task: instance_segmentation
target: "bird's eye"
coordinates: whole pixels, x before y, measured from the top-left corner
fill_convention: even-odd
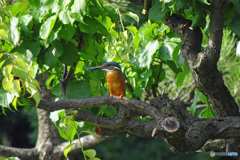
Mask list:
[[[107,66],[108,65],[104,65],[102,66],[106,68]]]

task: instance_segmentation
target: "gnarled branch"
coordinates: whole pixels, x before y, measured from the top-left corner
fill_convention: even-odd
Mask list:
[[[143,115],[148,115],[153,118],[147,122],[136,120],[131,116],[125,115],[117,121],[113,118],[108,120],[103,117],[98,117],[89,113],[84,112],[80,110],[75,117],[83,117],[78,119],[102,126],[102,130],[101,135],[107,135],[114,136],[125,132],[140,137],[151,137],[152,135],[157,138],[163,138],[171,147],[175,152],[195,152],[201,149],[205,144],[205,143],[211,139],[240,138],[240,117],[223,117],[207,119],[200,119],[189,115],[186,111],[186,103],[176,100],[170,100],[163,97],[158,97],[146,103],[139,100],[127,98],[120,99],[117,97],[98,97],[100,98],[76,99],[63,100],[56,102],[47,102],[41,101],[39,108],[52,111],[65,108],[70,109],[70,108],[75,109],[93,107],[98,107],[102,105],[109,105],[127,108],[127,109],[131,109],[131,112],[136,112],[136,115],[145,114]],[[178,125],[173,123],[179,123],[178,130],[173,130],[176,132],[169,132],[172,126]],[[112,125],[107,125],[108,121]],[[127,117],[126,121],[122,120]],[[170,119],[174,116],[174,120]],[[164,129],[164,123],[166,128],[168,129]],[[166,124],[172,124],[169,126]]]
[[[204,52],[201,52],[202,33],[199,27],[190,30],[191,22],[177,15],[167,16],[164,22],[166,24],[178,34],[182,37],[181,51],[183,56],[187,63],[192,73],[195,84],[198,89],[208,97],[208,99],[213,105],[219,116],[239,116],[238,107],[234,99],[225,85],[222,76],[217,68],[217,62],[219,58],[220,51],[222,39],[223,25],[224,9],[225,5],[225,1],[218,0],[214,0],[211,5],[212,7],[211,16],[211,26],[210,24],[211,35],[209,41],[208,46]]]

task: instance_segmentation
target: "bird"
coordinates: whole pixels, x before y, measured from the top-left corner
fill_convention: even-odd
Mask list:
[[[107,62],[100,66],[90,68],[87,70],[105,70],[106,72],[106,78],[107,82],[110,92],[110,97],[115,96],[119,96],[119,99],[122,99],[123,96],[125,96],[126,88],[125,83],[125,79],[124,75],[121,70],[121,68],[119,64],[115,62]]]

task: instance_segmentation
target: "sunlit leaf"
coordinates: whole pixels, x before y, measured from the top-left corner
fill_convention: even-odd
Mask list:
[[[0,89],[0,98],[1,96],[0,101],[0,106],[6,107],[6,109],[13,100],[14,98],[14,95],[2,89]]]
[[[12,70],[12,66],[10,65],[8,65],[3,68],[3,72],[4,78],[2,82],[3,87],[6,91],[11,92],[12,84],[14,77],[12,73],[11,75]]]
[[[10,41],[15,45],[17,44],[20,38],[20,34],[18,30],[18,19],[16,17],[12,17],[10,23],[10,30],[9,35],[10,33],[9,37]]]
[[[89,150],[84,150],[83,153],[84,154],[91,159],[93,159],[96,155],[96,151],[93,149],[87,149]]]
[[[12,100],[12,105],[17,112],[18,110],[17,108],[18,104],[17,106],[18,97],[15,97],[13,101]]]
[[[9,157],[5,160],[21,160],[17,157]]]
[[[69,24],[69,23],[73,24],[74,20],[71,16],[69,11],[65,10],[61,10],[63,11],[60,11],[59,15],[59,19],[61,20],[63,24]]]
[[[72,17],[73,17],[78,21],[79,21],[83,22],[83,18],[86,13],[86,7],[85,0],[79,0],[81,1],[77,0],[74,0],[74,2],[71,8],[71,12],[73,13]]]
[[[135,35],[138,30],[135,26],[127,26],[126,28],[130,31]]]
[[[40,37],[45,40],[47,41],[48,38],[55,24],[57,17],[57,15],[54,15],[50,17],[41,25],[40,32]]]
[[[209,0],[197,0],[200,1],[200,2],[205,4],[208,5],[212,4],[207,1]]]
[[[18,80],[13,80],[13,82],[11,88],[11,93],[15,95],[17,97],[21,96],[20,95],[21,88],[20,85],[20,81]]]
[[[55,122],[59,120],[59,115],[58,117],[59,112],[62,112],[64,110],[58,110],[50,113],[50,120],[51,118],[52,122]]]
[[[147,45],[139,54],[139,60],[138,58],[141,67],[147,67],[149,70],[150,66],[150,65],[152,61],[152,57],[153,55],[159,47],[160,46],[158,41],[156,40],[152,41],[150,41]]]
[[[129,12],[125,13],[125,15],[130,17],[134,19],[137,23],[139,23],[139,19],[138,15],[132,12]]]
[[[67,160],[69,160],[67,156],[72,147],[75,143],[70,143],[64,150],[64,155]]]
[[[201,111],[200,116],[202,118],[212,118],[215,116],[213,114],[210,106],[209,106],[207,107],[206,107]]]

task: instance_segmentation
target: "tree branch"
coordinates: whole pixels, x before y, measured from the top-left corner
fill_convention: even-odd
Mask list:
[[[38,159],[39,154],[35,148],[27,149],[19,148],[11,147],[0,145],[0,155],[6,157],[17,157],[21,159],[27,160]]]
[[[124,97],[120,100],[118,96],[113,96],[115,97],[101,97],[97,98],[79,99],[70,99],[62,100],[55,102],[50,102],[40,101],[38,108],[44,109],[48,111],[53,111],[63,109],[76,109],[80,108],[81,109],[94,107],[98,107],[103,105],[107,105],[120,106],[133,110],[134,110],[144,115],[148,115],[155,119],[158,124],[161,125],[166,123],[164,121],[168,120],[166,116],[162,115],[157,109],[148,105],[147,103],[137,100]],[[179,128],[168,128],[171,129],[167,131],[172,132],[178,129]],[[178,123],[176,119],[175,118],[174,123],[173,123],[175,127],[177,127],[176,123]],[[165,125],[165,129],[168,129],[167,125],[166,127]]]
[[[208,46],[205,52],[201,52],[202,35],[201,31],[199,27],[194,28],[190,30],[191,22],[177,15],[167,16],[163,22],[167,25],[183,38],[182,40],[181,49],[182,54],[188,65],[192,73],[195,84],[198,89],[208,97],[208,99],[213,105],[219,116],[239,116],[238,107],[234,99],[225,85],[222,77],[220,73],[217,68],[217,63],[219,56],[222,36],[223,22],[223,13],[225,1],[214,0],[212,4],[211,24],[211,35]],[[216,23],[220,25],[216,27]]]
[[[67,65],[64,64],[63,66],[64,68],[62,79],[60,82],[60,86],[62,93],[63,100],[64,99],[66,99],[66,88],[68,83],[72,78],[74,71],[73,67],[72,66],[68,72],[67,69]],[[76,64],[74,64],[74,66],[75,68]]]
[[[116,97],[105,97],[82,99],[73,99],[63,100],[56,102],[47,102],[41,101],[38,107],[51,111],[67,108],[68,109],[73,108],[73,109],[93,107],[98,107],[102,105],[109,105],[127,108],[139,114],[149,115],[153,118],[149,122],[145,122],[137,120],[127,114],[122,117],[132,118],[126,121],[122,120],[118,121],[114,118],[108,120],[103,117],[98,117],[89,113],[80,111],[76,116],[81,118],[78,120],[83,120],[98,125],[102,125],[101,135],[117,135],[125,132],[136,136],[145,137],[152,137],[152,135],[157,138],[163,138],[172,147],[170,148],[177,152],[195,152],[203,147],[208,140],[212,139],[240,138],[240,117],[224,117],[208,119],[199,119],[190,115],[186,111],[186,103],[176,100],[170,100],[163,97],[158,97],[146,103],[139,100],[127,98],[120,99]],[[171,127],[178,129],[171,132]],[[113,127],[115,123],[116,127]]]
[[[118,113],[115,117],[111,119],[112,118],[101,117],[79,109],[77,110],[78,112],[74,118],[74,120],[79,121],[86,121],[90,123],[94,124],[98,126],[112,129],[119,128],[125,125],[134,117],[138,115],[137,112],[132,112],[128,110],[125,108],[120,108]]]
[[[224,10],[226,2],[226,0],[213,0],[212,5],[212,10],[210,16],[210,32],[211,32],[208,44],[208,46],[205,51],[208,56],[209,60],[210,58],[211,60],[214,65],[218,62],[220,54],[221,47],[222,41],[223,32],[224,20]]]

